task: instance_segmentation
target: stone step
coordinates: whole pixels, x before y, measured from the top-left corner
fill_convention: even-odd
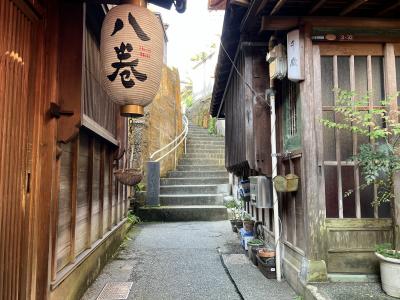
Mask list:
[[[210,159],[192,158],[181,158],[183,159],[179,159],[179,165],[197,165],[201,164],[206,165],[224,165],[225,161],[224,159]]]
[[[139,209],[139,217],[144,221],[162,221],[167,222],[190,221],[210,221],[227,220],[228,216],[226,206],[199,206],[189,205],[187,206],[171,206],[149,207],[143,207]]]
[[[193,194],[204,195],[217,194],[218,186],[214,184],[215,185],[161,185],[160,188],[160,195],[188,195]]]
[[[206,184],[225,184],[229,183],[229,179],[228,176],[224,176],[226,177],[205,177],[179,178],[161,178],[160,180],[160,184],[163,185],[185,185]]]
[[[191,194],[184,195],[167,194],[163,195],[160,195],[160,204],[163,206],[189,205],[223,205],[223,196],[216,194],[195,194],[189,195]]]
[[[192,159],[198,158],[205,159],[214,159],[212,158],[219,159],[224,159],[224,153],[219,152],[215,153],[208,151],[210,152],[196,153],[187,153],[183,155],[183,158]]]
[[[204,151],[215,150],[225,150],[225,145],[215,144],[202,144],[196,143],[198,144],[187,144],[186,147],[187,151],[189,152],[193,150],[197,150],[196,151],[200,149]]]
[[[188,135],[189,137],[193,136],[206,137],[216,137],[216,135],[212,135],[210,134],[206,131],[190,131],[189,129]]]
[[[188,135],[187,138],[189,140],[208,140],[223,141],[224,139],[224,137],[220,136],[201,135],[200,135]]]
[[[226,171],[225,167],[222,165],[204,165],[198,164],[200,165],[178,165],[177,168],[178,171]]]
[[[227,172],[225,171],[171,171],[169,172],[168,173],[168,178],[184,178],[203,177],[201,178],[208,177],[223,177],[228,176]]]
[[[221,140],[222,141],[214,140],[198,140],[192,141],[188,140],[186,144],[189,146],[204,145],[219,145],[224,146],[225,144],[225,142]]]
[[[225,147],[223,146],[219,146],[215,147],[215,146],[208,148],[194,147],[190,147],[188,146],[186,150],[187,150],[186,152],[187,154],[196,153],[225,153]]]

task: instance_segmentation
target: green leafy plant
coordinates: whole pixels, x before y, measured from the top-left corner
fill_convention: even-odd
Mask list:
[[[140,223],[141,221],[139,217],[135,215],[130,211],[129,210],[127,218],[128,222],[132,224],[132,225]]]
[[[396,251],[392,249],[392,245],[389,243],[383,243],[385,244],[381,244],[377,245],[375,249],[377,253],[378,253],[386,257],[397,259],[400,259],[400,251]]]
[[[185,83],[184,87],[182,88],[181,95],[181,101],[184,105],[186,108],[190,108],[193,104],[193,83],[191,79],[189,77]]]
[[[209,134],[211,134],[216,135],[217,133],[216,122],[216,118],[214,118],[210,117],[208,124],[208,130]]]
[[[139,183],[138,184],[134,186],[134,188],[136,192],[143,191],[144,191],[145,187],[144,183],[141,182]]]
[[[234,220],[238,220],[240,219],[241,211],[241,206],[239,202],[237,200],[233,199],[226,202],[225,206],[230,209],[231,209],[234,215]]]
[[[397,94],[394,98],[380,101],[379,106],[369,107],[370,95],[360,96],[353,92],[341,90],[336,90],[336,103],[334,109],[337,122],[327,119],[321,119],[322,124],[326,127],[349,132],[360,136],[364,136],[368,138],[370,142],[359,146],[358,153],[350,158],[360,169],[365,182],[359,187],[362,189],[374,184],[377,188],[378,194],[372,205],[377,206],[385,202],[393,202],[395,197],[394,190],[394,174],[400,170],[400,149],[398,143],[400,135],[400,124],[398,120],[398,112],[390,111],[389,105],[393,99],[397,99]],[[345,197],[348,197],[354,190],[345,191]]]
[[[327,127],[345,131],[368,137],[372,143],[359,145],[358,154],[353,156],[350,160],[354,161],[360,168],[362,175],[366,183],[360,186],[361,189],[373,184],[378,187],[378,198],[371,204],[376,205],[393,200],[394,196],[393,189],[393,176],[395,172],[400,171],[400,160],[398,143],[400,135],[400,124],[397,119],[389,115],[388,105],[390,102],[386,100],[380,101],[380,106],[376,108],[372,108],[368,110],[360,110],[359,107],[369,107],[369,96],[359,97],[353,92],[338,90],[337,92],[338,98],[334,110],[341,121],[338,122],[326,119],[321,120],[322,124]],[[350,190],[345,193],[347,197],[354,191]]]

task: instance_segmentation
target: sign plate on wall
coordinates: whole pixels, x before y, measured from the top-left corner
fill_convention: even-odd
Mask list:
[[[292,31],[287,34],[287,51],[288,73],[288,79],[292,81],[299,81],[304,80],[304,42],[300,35],[300,30],[297,29]]]

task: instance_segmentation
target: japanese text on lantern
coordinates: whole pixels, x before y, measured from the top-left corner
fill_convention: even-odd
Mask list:
[[[132,44],[122,42],[119,46],[115,46],[114,48],[118,61],[111,64],[115,71],[106,77],[113,82],[119,74],[122,85],[126,88],[132,88],[135,84],[135,83],[131,75],[132,75],[138,80],[142,82],[147,79],[147,75],[136,70],[135,67],[137,67],[139,63],[139,58],[133,59],[132,58],[133,47]],[[141,41],[149,41],[150,39],[146,33],[144,32],[131,13],[128,13],[128,20],[129,24],[132,28]],[[123,21],[119,18],[117,18],[114,25],[114,29],[110,36],[113,36],[123,29],[124,25]],[[145,47],[139,44],[139,56],[143,58],[150,58],[151,51]]]

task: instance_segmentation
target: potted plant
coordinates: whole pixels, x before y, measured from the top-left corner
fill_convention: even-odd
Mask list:
[[[389,295],[393,297],[400,298],[400,251],[398,251],[391,249],[391,244],[385,243],[387,244],[377,245],[375,254],[378,258],[380,262],[380,272],[383,290]]]
[[[253,263],[253,264],[257,266],[257,253],[259,248],[264,246],[264,241],[260,239],[253,239],[249,241],[248,240],[247,246],[248,244],[248,252],[249,258]]]
[[[323,119],[322,122],[325,126],[339,130],[346,130],[358,135],[366,136],[371,142],[367,144],[361,144],[357,155],[353,156],[352,159],[361,171],[365,184],[361,185],[360,190],[374,184],[377,188],[378,194],[372,205],[377,206],[385,202],[390,202],[392,208],[393,230],[393,243],[386,244],[378,246],[375,253],[378,258],[380,263],[381,280],[383,290],[389,295],[395,297],[400,298],[400,245],[397,241],[396,236],[398,233],[395,225],[397,220],[393,209],[396,196],[394,186],[400,184],[400,182],[394,182],[395,175],[400,172],[400,148],[399,144],[400,136],[400,132],[399,111],[389,111],[390,103],[397,100],[398,95],[391,99],[381,101],[379,108],[373,108],[368,111],[360,111],[358,107],[369,106],[369,96],[359,97],[353,92],[339,90],[335,92],[338,95],[334,109],[337,115],[340,115],[342,122],[337,122],[329,120]],[[345,196],[350,195],[353,191],[346,191]]]
[[[243,226],[245,230],[249,232],[249,231],[253,231],[254,225],[254,220],[252,220],[251,215],[247,213],[244,213],[243,220]]]
[[[238,232],[238,228],[239,229],[243,227],[243,222],[240,218],[241,207],[238,201],[232,198],[232,199],[227,202],[226,202],[225,206],[230,210],[232,214],[232,218],[230,220],[231,225],[233,233],[234,232]]]

